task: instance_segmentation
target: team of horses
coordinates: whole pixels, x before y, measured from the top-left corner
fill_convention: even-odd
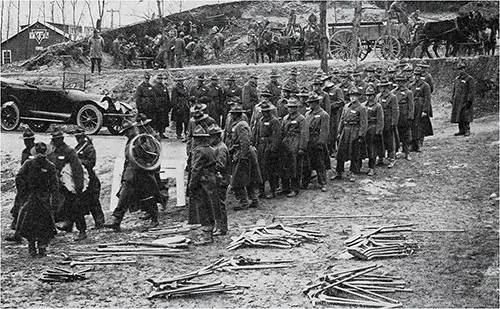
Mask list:
[[[491,55],[495,54],[496,39],[498,32],[499,21],[498,16],[487,19],[477,13],[459,16],[454,19],[428,22],[421,24],[417,24],[413,32],[414,33],[410,42],[407,56],[417,56],[421,58],[425,55],[430,58],[433,58],[428,48],[432,46],[435,57],[440,57],[437,49],[441,46],[445,46],[445,57],[452,56],[472,56],[480,54]],[[420,55],[414,55],[418,46],[420,49]]]

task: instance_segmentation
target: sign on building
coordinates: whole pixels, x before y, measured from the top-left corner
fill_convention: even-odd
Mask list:
[[[29,39],[38,41],[37,42],[37,44],[41,44],[42,41],[49,38],[49,34],[48,30],[44,29],[31,29],[29,35]]]

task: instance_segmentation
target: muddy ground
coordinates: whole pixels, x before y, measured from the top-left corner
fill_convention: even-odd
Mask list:
[[[37,281],[44,269],[55,266],[64,252],[94,250],[99,243],[116,242],[128,240],[151,241],[147,233],[140,233],[141,223],[136,214],[126,214],[122,233],[90,231],[88,239],[78,243],[72,242],[75,234],[61,233],[52,241],[47,259],[28,258],[26,241],[20,245],[1,242],[1,302],[4,307],[306,307],[313,307],[301,290],[331,265],[351,267],[365,265],[369,262],[336,259],[343,248],[343,242],[358,226],[404,223],[415,223],[418,230],[462,230],[466,232],[414,232],[412,236],[422,248],[408,258],[382,260],[385,270],[404,279],[413,293],[398,293],[389,296],[400,300],[405,307],[499,307],[498,262],[498,198],[489,198],[494,193],[498,196],[498,161],[499,151],[498,114],[477,119],[471,126],[473,134],[469,137],[454,137],[457,127],[449,123],[450,106],[442,95],[435,99],[435,136],[426,139],[423,152],[414,154],[413,161],[398,160],[395,169],[378,168],[374,177],[359,177],[356,182],[328,182],[328,191],[324,193],[316,189],[302,191],[298,197],[261,201],[260,208],[236,212],[232,211],[235,197],[229,196],[229,235],[217,238],[212,246],[189,248],[189,258],[137,257],[138,264],[133,266],[96,266],[85,282],[48,284]],[[233,255],[264,258],[285,258],[295,260],[295,267],[286,269],[225,272],[209,275],[206,279],[218,279],[225,283],[243,283],[251,286],[240,295],[212,295],[170,300],[145,298],[151,289],[144,279],[180,274],[195,270],[220,258]],[[382,217],[358,219],[314,220],[309,228],[321,231],[327,235],[321,243],[306,244],[289,250],[269,249],[239,249],[229,253],[225,248],[232,238],[240,234],[243,228],[263,219],[270,223],[275,215],[313,215],[333,215],[382,214]],[[19,160],[22,144],[18,133],[1,133],[1,214],[2,238],[8,233],[11,219],[9,212],[15,196],[14,176],[19,167]],[[108,209],[114,158],[121,155],[125,140],[120,137],[100,135],[93,137],[98,154],[97,171],[103,185],[101,196],[103,208]],[[161,212],[161,225],[167,227],[186,220],[186,208],[175,207],[175,195],[173,189],[168,209]],[[164,142],[165,156],[171,158],[185,157],[184,144],[172,138]],[[89,227],[94,226],[90,215],[87,219]],[[94,76],[94,83],[106,84]],[[44,135],[40,138],[48,141],[48,136]]]

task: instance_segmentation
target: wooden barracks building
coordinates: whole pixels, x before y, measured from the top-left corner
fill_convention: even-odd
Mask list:
[[[70,35],[64,32],[59,28],[50,24],[39,21],[37,21],[29,25],[28,25],[12,36],[1,42],[1,63],[5,64],[22,60],[28,59],[38,54],[48,46],[70,40]]]

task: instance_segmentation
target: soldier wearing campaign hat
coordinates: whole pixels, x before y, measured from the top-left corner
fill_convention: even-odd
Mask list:
[[[414,116],[414,100],[412,91],[408,89],[407,84],[407,79],[406,75],[402,74],[398,74],[395,79],[398,84],[397,88],[392,91],[396,95],[399,107],[398,130],[398,134],[400,141],[402,145],[402,149],[406,159],[411,161],[411,158],[409,154],[409,150],[411,138],[411,128]],[[396,151],[399,147],[398,141],[396,144]]]
[[[331,104],[330,119],[330,132],[328,146],[329,151],[331,156],[333,156],[337,148],[337,144],[338,126],[340,118],[345,102],[343,91],[335,84],[329,80],[327,80],[324,87],[324,91],[328,93],[330,100]]]
[[[153,125],[155,130],[159,132],[160,138],[169,138],[165,136],[165,130],[169,125],[169,114],[172,107],[170,99],[169,90],[166,83],[166,75],[162,73],[157,75],[153,87],[156,92],[155,113],[150,117],[153,117]]]
[[[211,82],[207,87],[207,97],[209,101],[207,105],[208,114],[214,119],[219,126],[224,126],[222,121],[222,117],[224,110],[224,91],[218,82],[220,78],[215,74],[210,77]]]
[[[259,93],[257,89],[257,83],[258,77],[254,74],[252,74],[249,79],[245,84],[242,89],[242,93],[241,97],[243,109],[247,110],[247,116],[251,119],[255,105],[257,105],[259,101]]]
[[[35,257],[35,256],[42,257],[46,256],[46,248],[49,242],[56,234],[52,210],[56,208],[55,202],[58,194],[58,180],[57,171],[54,165],[46,158],[52,148],[44,143],[36,143],[30,152],[33,158],[25,162],[17,174],[15,181],[18,194],[26,196],[23,206],[19,211],[18,220],[16,227],[16,234],[20,237],[26,238],[29,242],[28,249],[30,256]]]
[[[410,84],[409,89],[412,91],[414,99],[414,116],[411,131],[411,147],[413,151],[419,152],[425,136],[433,135],[431,122],[430,121],[429,116],[431,109],[431,91],[430,87],[422,78],[423,69],[418,65],[414,71],[415,77],[414,82]]]
[[[232,174],[230,186],[233,188],[238,203],[233,210],[243,210],[252,207],[258,207],[258,198],[255,192],[255,188],[262,180],[255,149],[251,144],[251,131],[247,121],[243,121],[244,110],[241,105],[235,104],[230,111],[232,119],[231,134],[227,144],[231,158],[231,166]],[[249,204],[248,199],[252,202]]]
[[[418,65],[422,70],[422,74],[421,78],[423,78],[426,83],[429,84],[431,92],[432,93],[433,93],[434,87],[434,80],[431,74],[428,71],[428,67],[429,69],[430,65],[427,60],[422,60]]]
[[[358,87],[354,86],[349,90],[349,98],[350,102],[344,109],[340,120],[339,131],[340,136],[338,150],[336,158],[337,162],[336,171],[337,175],[332,179],[337,180],[343,179],[344,165],[345,161],[350,161],[350,169],[351,173],[349,181],[355,181],[354,175],[360,173],[361,167],[361,160],[365,157],[365,153],[366,148],[365,143],[365,137],[367,129],[367,115],[366,108],[362,105],[361,99],[362,93]]]
[[[327,77],[322,75],[321,76],[317,76],[313,81],[313,92],[320,97],[320,106],[330,117],[331,115],[331,108],[330,97],[328,93],[323,90],[323,86],[325,81]]]
[[[241,101],[242,88],[236,84],[236,77],[232,73],[226,80],[226,85],[224,89],[223,88],[224,96],[224,105],[222,115],[222,121],[224,124],[224,130],[227,120],[226,120],[228,116],[230,107],[228,103],[234,101],[234,98],[237,98]]]
[[[382,78],[378,85],[381,92],[377,95],[376,99],[381,105],[384,113],[383,140],[384,146],[381,153],[380,151],[377,155],[379,158],[378,165],[384,165],[385,152],[387,151],[387,157],[389,161],[388,168],[392,168],[395,163],[395,152],[398,120],[399,118],[399,107],[397,97],[391,92],[392,82],[385,78]]]
[[[144,80],[137,88],[135,95],[135,101],[138,112],[146,114],[149,118],[153,117],[156,112],[157,93],[150,82],[151,75],[148,71],[144,71]]]
[[[284,85],[281,90],[282,90],[282,94],[280,99],[276,102],[276,106],[278,119],[283,119],[283,118],[288,112],[287,104],[291,97],[291,89],[288,85]]]
[[[452,105],[451,119],[451,123],[458,123],[459,131],[454,136],[470,136],[470,124],[473,120],[473,106],[475,94],[475,79],[465,71],[466,66],[464,62],[459,62],[456,67],[458,74],[454,81],[453,90],[451,101]]]
[[[280,76],[277,72],[277,71],[273,69],[270,74],[270,82],[264,87],[271,95],[270,99],[269,100],[272,104],[276,106],[278,100],[279,100],[282,93],[282,86],[279,84],[278,79]]]
[[[21,154],[21,167],[28,159],[32,159],[31,151],[35,144],[35,135],[33,131],[28,127],[23,133],[22,138],[24,142],[25,146]],[[12,214],[13,218],[11,225],[11,230],[16,230],[16,226],[18,214],[20,209],[24,203],[26,196],[17,191],[17,193],[14,202],[14,204],[10,212]],[[15,233],[10,234],[3,239],[7,241],[17,242],[21,242],[22,240],[21,236],[17,232],[13,232]]]
[[[198,99],[204,96],[207,96],[208,90],[207,86],[205,84],[206,78],[204,74],[201,74],[196,77],[197,84],[193,86],[189,89],[189,97],[193,96],[197,98]]]
[[[308,138],[305,126],[305,117],[299,113],[298,108],[300,104],[297,99],[292,98],[287,101],[288,114],[283,118],[281,126],[282,137],[281,146],[282,151],[281,158],[281,175],[282,188],[280,193],[286,195],[289,197],[293,197],[298,194],[300,186],[300,178],[302,174],[303,161],[306,149],[307,149],[307,138]]]
[[[263,180],[259,188],[259,197],[274,198],[279,184],[279,168],[280,164],[279,159],[280,155],[279,151],[281,139],[281,127],[278,119],[272,112],[272,107],[270,103],[266,101],[259,105],[263,116],[257,120],[253,134],[253,144],[257,149],[258,160]],[[265,195],[265,182],[268,181],[270,186],[270,195]]]
[[[382,106],[376,99],[376,93],[373,87],[369,86],[366,91],[367,101],[365,106],[367,117],[368,125],[366,133],[366,153],[369,160],[368,165],[369,167],[368,176],[373,176],[378,153],[384,153],[383,133],[384,121],[384,112]]]
[[[190,116],[189,111],[190,106],[188,100],[189,97],[188,90],[183,82],[186,78],[181,76],[174,79],[176,83],[172,89],[171,93],[172,111],[171,118],[176,124],[176,130],[177,140],[182,138],[182,133],[187,134],[188,125]]]
[[[356,86],[361,94],[360,100],[361,102],[365,102],[366,100],[365,92],[368,85],[363,79],[363,74],[360,68],[358,66],[353,72],[352,74],[354,78],[353,84]]]
[[[213,149],[215,154],[216,162],[215,172],[216,172],[216,197],[214,200],[214,211],[215,223],[214,236],[226,234],[228,229],[226,205],[226,194],[230,179],[230,173],[229,152],[227,146],[222,140],[223,129],[215,123],[208,128],[208,132],[210,135],[210,145]]]
[[[84,184],[84,177],[83,166],[75,150],[64,142],[65,134],[57,128],[52,134],[51,146],[55,149],[48,157],[49,161],[55,164],[59,177],[61,177],[63,168],[68,164],[72,172],[72,179],[74,186],[74,193],[69,191],[65,186],[60,186],[60,192],[64,197],[64,204],[60,207],[58,212],[55,217],[56,221],[64,221],[64,223],[57,228],[71,232],[72,230],[73,222],[76,223],[76,228],[80,231],[74,240],[77,241],[87,238],[85,216],[89,211],[79,203],[79,198],[83,190]]]
[[[290,88],[292,93],[295,94],[299,93],[300,90],[298,85],[297,78],[298,72],[296,67],[293,67],[290,72],[290,76],[289,77],[283,84],[285,87],[285,85],[289,88]]]
[[[213,196],[216,192],[216,166],[217,162],[214,150],[209,144],[210,135],[200,124],[194,128],[192,135],[194,139],[192,153],[192,160],[190,168],[190,178],[188,182],[189,198],[190,196],[188,224],[201,224],[203,234],[199,240],[195,241],[195,245],[205,245],[213,242],[213,232],[215,221],[214,219]]]
[[[308,132],[306,154],[306,162],[302,179],[302,188],[306,189],[311,180],[312,170],[316,171],[318,179],[318,184],[323,192],[326,192],[326,169],[330,169],[330,161],[327,147],[328,141],[330,120],[328,113],[321,108],[320,103],[321,98],[315,93],[311,93],[311,94],[307,101],[312,109],[306,113],[305,124],[306,132]]]
[[[79,127],[73,132],[77,143],[75,150],[83,166],[87,170],[89,177],[89,183],[88,187],[82,195],[81,200],[88,205],[87,206],[94,220],[94,229],[99,229],[103,228],[105,219],[100,200],[100,195],[101,183],[94,170],[96,163],[96,151],[91,138],[86,135],[84,129]]]

